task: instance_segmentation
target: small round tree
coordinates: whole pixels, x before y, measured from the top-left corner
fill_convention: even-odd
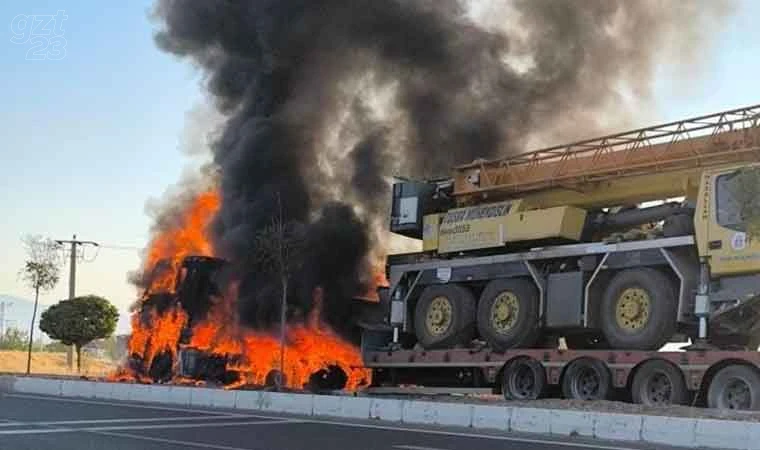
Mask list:
[[[58,340],[67,345],[74,345],[77,353],[77,371],[81,370],[81,348],[94,340],[111,336],[115,330],[119,315],[118,310],[107,300],[101,297],[90,295],[62,301],[52,306],[42,313],[40,323],[40,329],[53,339]]]

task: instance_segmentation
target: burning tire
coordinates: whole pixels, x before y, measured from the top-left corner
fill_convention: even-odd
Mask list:
[[[537,361],[528,357],[516,359],[508,363],[504,368],[502,378],[502,392],[506,400],[533,400],[537,399],[543,395],[546,385],[546,375],[544,367]]]
[[[677,304],[671,281],[659,271],[647,268],[638,268],[621,271],[611,281],[604,294],[600,310],[602,330],[611,348],[637,350],[659,350],[675,332]]]
[[[421,346],[426,349],[453,347],[457,345],[470,343],[474,337],[475,325],[475,298],[468,288],[454,284],[445,285],[431,285],[424,290],[418,301],[415,309],[414,324],[417,338]]]
[[[562,383],[562,393],[565,398],[589,401],[609,399],[611,391],[611,375],[606,365],[601,361],[591,358],[582,358],[574,361],[568,365],[563,376]]]
[[[307,386],[308,390],[313,393],[318,393],[328,391],[340,390],[346,387],[348,377],[346,373],[341,367],[335,365],[331,365],[326,368],[318,371],[310,376]]]
[[[709,385],[707,397],[707,403],[709,408],[743,410],[760,410],[760,375],[755,368],[743,365],[729,365],[717,372]]]
[[[281,388],[287,386],[287,378],[281,371],[276,369],[271,369],[267,374],[265,378],[265,387],[272,388]]]
[[[664,360],[654,360],[644,363],[635,373],[632,384],[632,399],[634,403],[650,406],[682,405],[688,403],[688,391],[683,374],[679,368]]]
[[[502,350],[516,347],[532,345],[537,339],[539,332],[538,309],[538,296],[535,288],[530,281],[522,279],[500,279],[490,282],[482,292],[478,306],[477,315],[477,324],[480,335],[493,349]]]

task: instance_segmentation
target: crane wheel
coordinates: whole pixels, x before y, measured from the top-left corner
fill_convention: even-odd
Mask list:
[[[502,383],[502,392],[506,400],[533,400],[537,399],[543,395],[546,385],[546,373],[544,368],[537,360],[527,357],[521,357],[507,363],[503,370]]]
[[[659,350],[675,332],[677,309],[677,302],[671,281],[661,272],[648,268],[636,268],[622,271],[613,277],[605,291],[600,308],[600,326],[611,348],[637,350]]]
[[[580,358],[570,363],[564,373],[562,380],[562,393],[565,398],[572,399],[589,401],[598,400],[605,400],[609,398],[611,391],[611,376],[607,367],[603,362],[593,358]]]
[[[478,304],[477,315],[477,323],[480,336],[493,348],[498,351],[522,346],[526,347],[534,344],[539,334],[538,307],[538,296],[535,286],[527,279],[500,279],[492,281],[486,286],[482,293]]]
[[[470,343],[474,337],[475,331],[475,299],[472,293],[468,288],[454,284],[428,286],[422,293],[415,308],[414,323],[416,336],[420,345],[426,349],[449,348]]]
[[[688,403],[688,391],[683,374],[679,368],[664,360],[653,360],[643,363],[636,371],[632,383],[632,399],[634,403],[650,406],[684,405]]]
[[[709,408],[743,410],[760,410],[760,375],[755,368],[749,366],[736,364],[727,366],[717,372],[710,382],[707,395],[707,404]]]

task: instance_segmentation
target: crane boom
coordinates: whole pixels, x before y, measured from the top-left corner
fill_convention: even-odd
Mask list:
[[[454,195],[461,199],[487,195],[491,198],[555,189],[580,190],[594,182],[678,171],[687,171],[725,164],[756,161],[760,160],[760,104],[722,112],[572,143],[494,160],[479,160],[454,168]]]

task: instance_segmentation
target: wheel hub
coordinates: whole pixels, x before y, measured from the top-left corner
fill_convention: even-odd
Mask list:
[[[750,388],[744,380],[738,379],[734,379],[726,386],[723,393],[724,403],[729,409],[746,410],[751,409],[751,392]]]
[[[500,334],[504,334],[510,331],[514,326],[517,320],[519,311],[519,303],[517,297],[511,292],[506,291],[499,294],[495,299],[491,308],[490,318],[493,329]]]
[[[596,399],[599,395],[601,381],[598,374],[592,369],[588,368],[582,370],[576,377],[573,388],[575,397],[579,399],[588,400]]]
[[[667,405],[671,404],[672,392],[673,387],[669,378],[663,373],[655,373],[649,380],[647,384],[646,391],[648,397],[649,403],[656,405]]]
[[[529,398],[533,392],[536,382],[533,372],[527,367],[521,367],[516,370],[512,378],[512,389],[517,396],[521,398]]]
[[[646,326],[648,322],[651,301],[648,292],[640,288],[628,288],[623,291],[618,298],[616,309],[616,321],[619,327],[627,331],[636,331]]]
[[[453,308],[451,302],[447,297],[439,296],[432,300],[427,313],[425,324],[428,331],[431,335],[439,336],[445,333],[451,325],[453,313],[452,312]]]

